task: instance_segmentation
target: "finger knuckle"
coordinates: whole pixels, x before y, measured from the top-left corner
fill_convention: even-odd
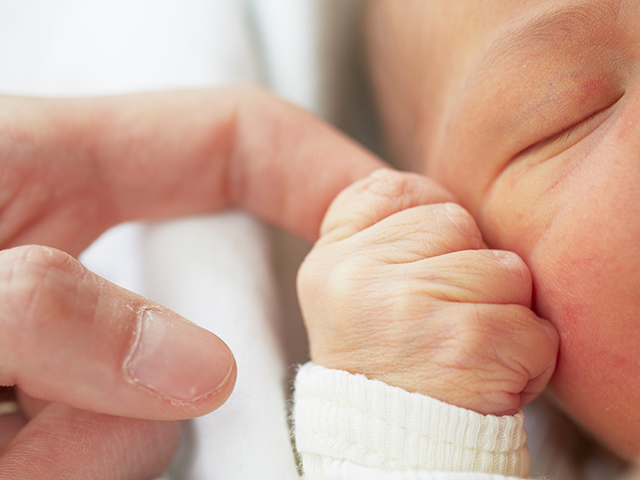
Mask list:
[[[393,319],[402,322],[409,320],[427,319],[436,314],[439,307],[439,303],[425,286],[427,282],[419,282],[403,281],[400,279],[386,288],[387,296],[393,303],[390,309]]]
[[[301,301],[305,299],[319,288],[320,282],[324,275],[320,264],[316,260],[317,254],[315,250],[312,250],[302,262],[299,268],[296,279],[296,284],[299,297],[301,297]]]
[[[61,272],[65,274],[72,275],[77,274],[81,269],[79,262],[65,252],[50,247],[34,245],[17,248],[13,260],[15,267],[15,272],[25,280],[36,282],[45,280],[48,276],[55,272]]]
[[[318,251],[314,250],[305,258],[298,272],[297,285],[299,299],[303,312],[312,305],[311,312],[321,311],[324,316],[343,318],[347,310],[354,305],[354,295],[364,287],[362,280],[363,272],[368,271],[362,264],[362,258],[357,255],[349,255],[335,249],[319,249]],[[304,315],[307,322],[311,319]],[[329,260],[334,257],[335,261]]]
[[[395,233],[396,237],[401,231],[404,241],[411,240],[415,241],[423,253],[428,257],[449,252],[480,249],[483,245],[481,234],[474,220],[466,210],[454,204],[434,204],[418,206],[410,209],[397,216]],[[456,212],[449,214],[449,209]]]
[[[63,313],[64,305],[73,305],[73,302],[66,302],[70,295],[77,291],[75,283],[82,272],[82,267],[75,259],[62,251],[42,246],[27,246],[10,249],[9,256],[2,259],[2,273],[0,277],[0,294],[3,298],[6,313],[10,320],[23,322],[40,323],[45,322],[54,314]]]
[[[407,180],[402,173],[389,169],[380,169],[342,191],[335,199],[329,208],[322,224],[321,231],[322,236],[326,236],[331,233],[338,238],[343,238],[355,232],[363,229],[386,217],[395,210],[410,202],[410,188]]]
[[[367,268],[363,263],[363,259],[358,256],[352,256],[344,259],[333,267],[327,276],[326,283],[326,288],[328,296],[334,302],[344,303],[347,299],[351,298],[358,292],[362,292],[375,283],[371,277],[369,282],[363,282],[363,274],[371,273],[371,268]]]
[[[18,247],[14,249],[16,253],[16,261],[29,265],[35,268],[49,269],[50,268],[66,268],[76,261],[72,257],[63,251],[53,248],[40,245],[26,245],[28,246]]]
[[[436,207],[438,210],[436,213],[441,216],[443,221],[439,224],[444,234],[450,234],[454,233],[465,240],[471,248],[481,248],[482,244],[482,236],[475,220],[469,212],[461,206],[455,203],[449,202],[437,205]]]
[[[491,251],[492,255],[498,260],[502,267],[506,269],[513,277],[523,284],[527,284],[531,282],[531,275],[528,267],[522,258],[514,252],[497,250],[499,251]]]
[[[385,168],[374,171],[364,182],[362,186],[363,191],[368,191],[384,197],[395,198],[400,197],[407,193],[411,188],[410,177],[405,173],[390,169]]]
[[[476,369],[482,365],[486,365],[488,359],[494,356],[501,333],[498,326],[495,322],[493,308],[484,308],[483,305],[466,304],[458,307],[449,307],[443,311],[449,319],[449,332],[448,341],[444,348],[447,353],[451,365],[457,368]]]

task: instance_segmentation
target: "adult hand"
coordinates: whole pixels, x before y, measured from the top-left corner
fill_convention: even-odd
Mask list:
[[[16,385],[22,413],[1,417],[0,477],[43,478],[147,478],[163,470],[176,446],[178,427],[171,421],[208,413],[223,403],[232,390],[236,367],[228,348],[217,338],[156,304],[113,285],[87,271],[74,258],[108,227],[132,219],[166,217],[240,207],[312,241],[327,207],[339,190],[381,166],[381,162],[327,125],[255,88],[228,89],[150,94],[83,100],[54,100],[0,97],[0,248],[6,248],[0,255],[0,385]],[[54,248],[19,246],[36,243]]]

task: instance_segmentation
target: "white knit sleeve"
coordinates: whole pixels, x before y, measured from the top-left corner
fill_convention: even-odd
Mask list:
[[[529,470],[529,454],[525,444],[524,415],[521,411],[513,416],[487,416],[446,404],[437,400],[342,371],[328,369],[308,363],[299,370],[296,381],[294,413],[295,441],[302,460],[306,480],[423,480],[504,479],[508,476],[526,477]]]

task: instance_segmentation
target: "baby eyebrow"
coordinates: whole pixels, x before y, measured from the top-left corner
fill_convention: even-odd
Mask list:
[[[552,46],[556,49],[573,46],[587,42],[592,43],[606,43],[615,37],[619,29],[619,18],[622,0],[589,0],[576,4],[541,13],[533,18],[513,27],[498,37],[490,46],[487,54],[481,61],[477,71],[494,68],[499,61],[525,52],[538,46]]]

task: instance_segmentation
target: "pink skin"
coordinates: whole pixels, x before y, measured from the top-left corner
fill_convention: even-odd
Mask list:
[[[621,112],[611,129],[602,133],[590,152],[581,152],[572,160],[580,163],[576,166],[564,165],[548,179],[549,188],[539,190],[538,201],[499,213],[495,203],[514,196],[521,190],[518,180],[512,187],[506,185],[509,172],[494,187],[493,195],[485,201],[485,215],[480,214],[489,243],[518,252],[533,271],[536,293],[534,308],[539,315],[552,321],[560,333],[561,345],[556,373],[552,382],[552,393],[569,413],[607,442],[628,456],[636,457],[640,452],[637,434],[640,423],[637,407],[640,396],[640,331],[637,324],[640,313],[640,257],[637,250],[637,240],[640,236],[640,175],[637,156],[621,138],[623,127],[638,105],[630,99],[625,112]],[[513,217],[523,219],[514,229]],[[552,185],[558,177],[564,177],[557,185]],[[566,176],[562,169],[572,170]]]
[[[169,462],[179,443],[179,420],[205,414],[222,405],[233,389],[236,371],[227,348],[211,334],[181,320],[153,302],[120,289],[88,271],[73,258],[111,225],[136,218],[162,218],[235,207],[242,208],[312,241],[316,238],[325,209],[340,190],[384,164],[328,125],[252,86],[216,89],[152,93],[90,99],[46,99],[0,96],[0,330],[0,385],[16,386],[21,413],[0,416],[0,478],[54,478],[155,478]],[[149,352],[165,352],[163,359]]]
[[[436,74],[422,102],[436,107],[422,110],[414,138],[395,139],[397,152],[419,151],[413,163],[451,190],[476,219],[489,247],[516,251],[530,267],[534,281],[534,308],[537,314],[552,321],[560,334],[561,342],[557,368],[550,387],[551,396],[575,419],[620,454],[630,458],[640,458],[640,250],[640,73],[640,3],[633,1],[610,1],[611,15],[597,13],[606,2],[562,0],[512,2],[507,0],[492,3],[479,19],[477,4],[459,4],[424,31],[443,40],[439,49],[450,47],[452,62]],[[577,5],[597,7],[582,11],[591,21],[572,21],[569,17],[559,18],[555,31],[544,31],[506,54],[491,52],[497,40],[510,37],[532,18],[544,12]],[[451,40],[447,33],[447,20],[465,30],[467,38]],[[382,103],[393,115],[392,94],[382,93]],[[404,149],[398,142],[414,141],[418,147]],[[435,52],[424,51],[422,62]],[[441,50],[435,63],[443,64]],[[483,64],[493,62],[488,70]]]

